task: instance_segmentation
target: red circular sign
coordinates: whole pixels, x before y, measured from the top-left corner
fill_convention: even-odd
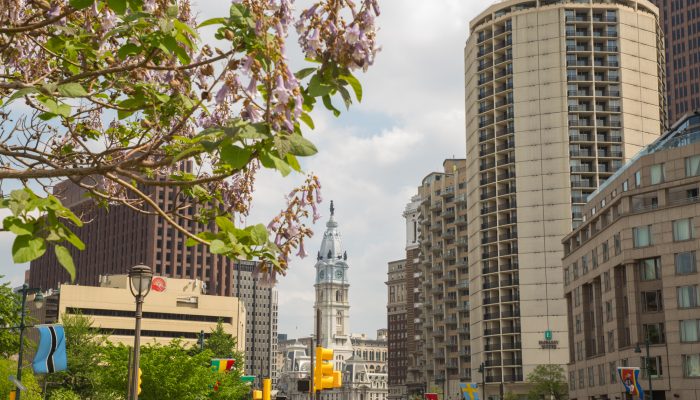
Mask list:
[[[157,292],[162,292],[166,290],[166,282],[164,278],[160,277],[154,277],[152,280],[152,290],[153,290]]]

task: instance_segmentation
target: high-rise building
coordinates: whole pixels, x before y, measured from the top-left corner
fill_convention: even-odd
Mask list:
[[[700,51],[700,2],[692,0],[651,0],[659,9],[659,15],[664,34],[665,42],[666,90],[668,109],[669,122],[674,123],[686,113],[700,108]]]
[[[692,399],[697,397],[700,374],[700,280],[697,254],[700,230],[700,113],[682,119],[664,137],[648,147],[633,161],[627,164],[595,193],[584,208],[585,222],[564,238],[565,293],[567,302],[569,334],[569,354],[568,374],[571,399],[613,398],[619,395],[621,384],[617,375],[617,367],[627,366],[641,368],[640,381],[647,399],[650,380],[654,399]]]
[[[388,344],[388,383],[389,387],[388,396],[389,400],[402,399],[406,397],[406,360],[407,356],[406,347],[406,323],[406,299],[407,295],[406,288],[406,260],[396,260],[388,263],[388,278],[386,283],[388,295],[387,302]]]
[[[524,380],[537,364],[566,364],[568,360],[566,306],[564,301],[561,239],[582,221],[582,208],[587,196],[646,145],[659,137],[664,117],[662,34],[658,22],[658,9],[647,0],[505,0],[492,5],[472,20],[465,51],[468,217],[471,324],[472,376],[479,381],[479,367],[484,364],[487,395],[527,391]],[[551,335],[560,343],[555,349],[543,339]]]
[[[75,230],[76,234],[86,242],[85,251],[72,251],[76,269],[76,284],[84,286],[98,286],[100,276],[126,274],[132,266],[141,263],[150,266],[156,276],[202,281],[205,294],[238,297],[244,302],[246,310],[246,373],[258,376],[269,376],[275,378],[276,370],[273,356],[276,352],[277,334],[277,294],[276,289],[259,285],[254,276],[255,262],[235,261],[220,255],[211,254],[205,246],[186,247],[186,237],[158,216],[142,214],[120,205],[111,206],[109,211],[96,207],[93,201],[83,196],[81,189],[67,181],[55,185],[54,193],[67,206],[90,222]],[[70,279],[51,251],[44,256],[30,263],[29,286],[53,290]],[[155,187],[151,197],[164,207],[170,207],[178,198],[175,188]],[[183,224],[196,233],[203,229],[198,224],[182,220]]]
[[[256,262],[250,261],[237,261],[231,273],[234,280],[234,289],[232,295],[241,300],[246,305],[246,334],[245,355],[246,361],[245,368],[246,374],[261,377],[271,377],[276,384],[278,368],[276,356],[278,340],[278,293],[276,288],[259,284],[255,276]]]
[[[426,176],[418,188],[417,218],[410,204],[405,215],[407,222],[407,242],[412,242],[417,236],[418,246],[414,251],[415,242],[407,247],[407,259],[418,257],[414,272],[418,285],[413,287],[414,337],[415,350],[410,349],[407,385],[412,395],[424,391],[437,392],[446,398],[460,394],[459,382],[471,381],[470,354],[469,288],[467,254],[466,159],[446,159],[443,164],[444,172],[433,172]]]

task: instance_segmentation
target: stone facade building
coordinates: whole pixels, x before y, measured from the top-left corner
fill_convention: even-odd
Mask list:
[[[478,369],[484,364],[487,397],[503,395],[504,391],[526,392],[525,377],[539,364],[565,365],[568,359],[566,303],[564,299],[561,239],[575,226],[582,223],[582,212],[586,197],[645,146],[659,137],[665,119],[664,94],[663,39],[656,6],[645,0],[506,0],[493,4],[471,21],[465,52],[467,164],[469,267],[471,322],[472,381],[481,381]],[[556,347],[539,345],[548,330],[560,344]]]
[[[406,303],[407,298],[406,285],[406,260],[396,260],[388,263],[388,270],[387,289],[388,295],[387,304],[388,352],[387,367],[389,391],[389,400],[404,399],[406,394],[407,352],[406,351],[407,338]]]
[[[700,395],[700,281],[697,262],[700,226],[700,113],[681,119],[666,135],[648,147],[612,177],[592,195],[583,210],[584,223],[564,238],[565,293],[568,311],[569,373],[570,399],[612,399],[620,395],[620,384],[616,375],[616,368],[622,366],[642,367],[641,387],[648,391],[645,342],[650,341],[649,371],[654,391],[653,399],[699,399]]]

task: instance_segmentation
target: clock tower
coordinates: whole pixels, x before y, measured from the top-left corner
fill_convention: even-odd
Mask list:
[[[331,201],[330,212],[330,217],[326,225],[320,250],[317,255],[315,286],[314,323],[320,325],[320,337],[317,342],[320,346],[334,350],[335,366],[338,370],[352,354],[352,345],[350,340],[349,321],[349,290],[347,252],[343,251],[340,232],[334,216],[335,212],[333,201]],[[321,317],[320,321],[316,321],[319,309]]]

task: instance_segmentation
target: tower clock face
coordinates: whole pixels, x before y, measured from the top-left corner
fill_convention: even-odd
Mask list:
[[[336,279],[342,279],[343,277],[343,271],[341,270],[337,270],[335,274]]]
[[[323,279],[325,274],[324,275],[324,271],[322,270],[320,271],[319,271],[318,275],[319,279]]]

